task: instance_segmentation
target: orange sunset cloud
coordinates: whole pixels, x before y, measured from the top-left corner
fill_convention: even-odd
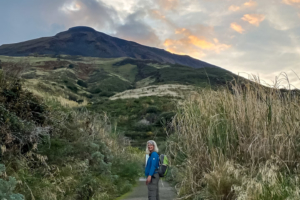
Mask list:
[[[253,7],[257,6],[257,2],[252,0],[250,0],[250,1],[243,4],[248,7]]]
[[[256,26],[260,26],[259,25],[265,18],[265,16],[261,14],[247,14],[245,15],[244,15],[242,19],[245,21],[250,22],[248,23],[252,24]]]
[[[300,0],[282,0],[282,2],[288,5],[300,4]]]
[[[243,26],[241,26],[235,22],[231,23],[231,28],[236,31],[242,34],[245,30],[241,27]]]
[[[194,57],[199,58],[200,58],[206,55],[205,54],[202,50],[213,51],[219,53],[231,47],[231,45],[223,44],[219,43],[219,42],[216,38],[211,41],[210,41],[204,37],[199,37],[194,35],[188,30],[184,28],[180,29],[176,29],[175,34],[183,36],[182,38],[178,39],[166,39],[164,43],[164,45],[167,49],[169,51],[173,53],[182,54],[188,54]]]

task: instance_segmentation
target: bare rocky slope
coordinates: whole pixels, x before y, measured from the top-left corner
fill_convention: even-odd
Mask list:
[[[176,55],[162,49],[149,47],[133,42],[113,37],[97,31],[89,27],[81,27],[74,27],[64,32],[59,33],[52,37],[46,37],[13,44],[0,45],[0,55],[13,56],[27,56],[31,54],[41,54],[58,55],[62,54],[67,55],[76,55],[93,57],[108,58],[129,57],[139,59],[147,59],[166,63],[179,64],[196,68],[204,68],[217,67],[208,63],[183,55]]]

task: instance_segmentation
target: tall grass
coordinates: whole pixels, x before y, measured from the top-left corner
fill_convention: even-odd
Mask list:
[[[177,182],[176,188],[181,199],[282,199],[300,199],[299,175],[300,147],[300,94],[296,91],[281,90],[274,88],[268,88],[255,83],[235,84],[231,87],[216,91],[208,90],[203,90],[187,99],[178,109],[177,115],[173,121],[172,126],[174,132],[168,140],[168,151],[172,158],[172,164],[177,172],[174,177]]]

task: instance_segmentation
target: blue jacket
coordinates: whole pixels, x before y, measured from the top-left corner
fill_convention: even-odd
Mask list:
[[[152,176],[156,173],[158,173],[154,171],[159,168],[159,156],[157,152],[152,152],[149,156],[145,170],[145,175],[146,177],[150,175],[151,176]]]

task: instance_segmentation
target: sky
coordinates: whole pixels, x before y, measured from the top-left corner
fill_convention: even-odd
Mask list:
[[[245,77],[256,75],[267,84],[271,84],[278,80],[282,86],[287,84],[282,78],[287,75],[291,84],[295,87],[300,88],[300,36],[300,0],[50,0],[0,0],[0,45],[20,42],[41,37],[52,36],[71,27],[78,26],[88,26],[110,35],[139,43],[145,45],[164,49],[173,53],[187,55],[221,67]]]

